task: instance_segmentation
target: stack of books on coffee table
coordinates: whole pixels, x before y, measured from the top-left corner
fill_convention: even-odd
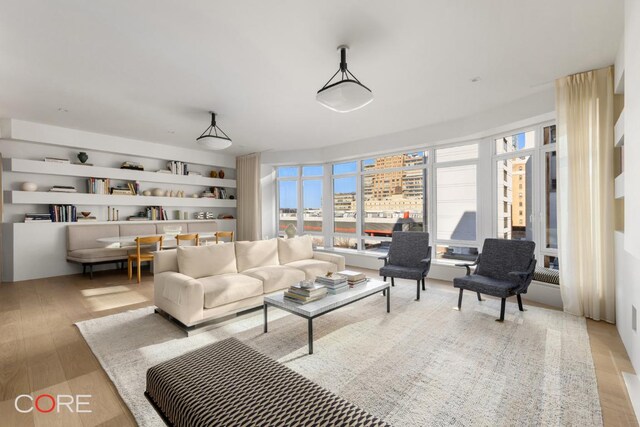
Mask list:
[[[356,286],[367,282],[367,279],[364,273],[348,270],[344,270],[337,273],[336,274],[346,277],[348,286],[352,288]]]
[[[347,278],[344,276],[329,273],[329,275],[325,276],[320,276],[316,277],[316,283],[318,283],[325,286],[328,294],[332,294],[333,295],[341,293],[349,289]]]
[[[284,299],[287,301],[299,304],[304,304],[318,300],[326,296],[327,292],[327,289],[323,284],[315,283],[309,287],[303,287],[301,283],[299,283],[292,286],[284,292]]]

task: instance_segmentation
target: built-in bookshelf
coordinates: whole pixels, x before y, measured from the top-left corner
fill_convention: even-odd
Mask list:
[[[116,195],[81,193],[32,192],[26,191],[4,191],[4,197],[5,203],[18,204],[31,204],[35,205],[40,204],[51,204],[103,206],[155,206],[178,207],[201,207],[205,208],[209,207],[232,208],[236,208],[236,200],[232,199],[219,199],[203,197],[196,198],[190,197],[135,196],[133,195]]]
[[[157,183],[211,187],[236,188],[236,180],[215,178],[195,175],[180,175],[165,173],[124,169],[76,164],[49,162],[34,160],[11,158],[7,160],[6,171],[37,174],[68,176],[91,178],[108,178],[114,180],[124,180]]]

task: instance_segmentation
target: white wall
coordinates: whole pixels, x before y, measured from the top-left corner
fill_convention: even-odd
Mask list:
[[[640,372],[640,340],[637,331],[632,330],[632,307],[640,308],[640,222],[637,217],[640,210],[640,170],[637,166],[640,161],[640,3],[636,0],[626,0],[625,5],[625,24],[624,53],[618,57],[623,58],[624,64],[617,64],[618,69],[624,67],[625,128],[624,151],[625,149],[624,166],[625,192],[624,196],[625,214],[625,233],[616,232],[615,241],[616,275],[616,319],[617,327],[636,372]],[[618,70],[617,75],[622,73]]]

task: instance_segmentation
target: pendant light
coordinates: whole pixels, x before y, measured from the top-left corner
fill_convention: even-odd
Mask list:
[[[216,121],[216,115],[214,112],[210,112],[211,116],[211,124],[201,135],[196,141],[199,145],[212,150],[220,150],[225,149],[232,145],[232,141],[224,131],[217,126]]]
[[[344,113],[353,111],[363,107],[373,101],[373,95],[371,90],[360,82],[347,68],[346,55],[346,50],[350,48],[346,45],[342,45],[337,48],[340,52],[341,58],[339,69],[323,87],[317,92],[316,99],[320,104],[334,111]],[[333,79],[340,73],[340,80],[336,82],[332,83]]]

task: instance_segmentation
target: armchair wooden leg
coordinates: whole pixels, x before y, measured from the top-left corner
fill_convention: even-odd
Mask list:
[[[478,291],[477,294],[478,301],[482,301],[481,295]]]
[[[461,310],[461,307],[463,295],[463,290],[461,287],[460,289],[458,301],[458,305],[457,309],[460,310]]]
[[[132,260],[130,259],[128,259],[128,279],[131,280],[132,278]]]
[[[521,296],[520,294],[517,294],[517,298],[518,306],[520,311],[525,311],[523,307]]]
[[[502,323],[504,320],[505,309],[506,303],[506,298],[502,298],[501,301],[501,305],[500,318],[498,319],[495,320]]]
[[[417,280],[417,296],[416,301],[419,301],[420,299],[421,280]]]
[[[425,278],[424,276],[422,279],[422,290],[425,291],[426,291]]]
[[[395,286],[394,279],[392,276],[391,281],[391,286]]]

